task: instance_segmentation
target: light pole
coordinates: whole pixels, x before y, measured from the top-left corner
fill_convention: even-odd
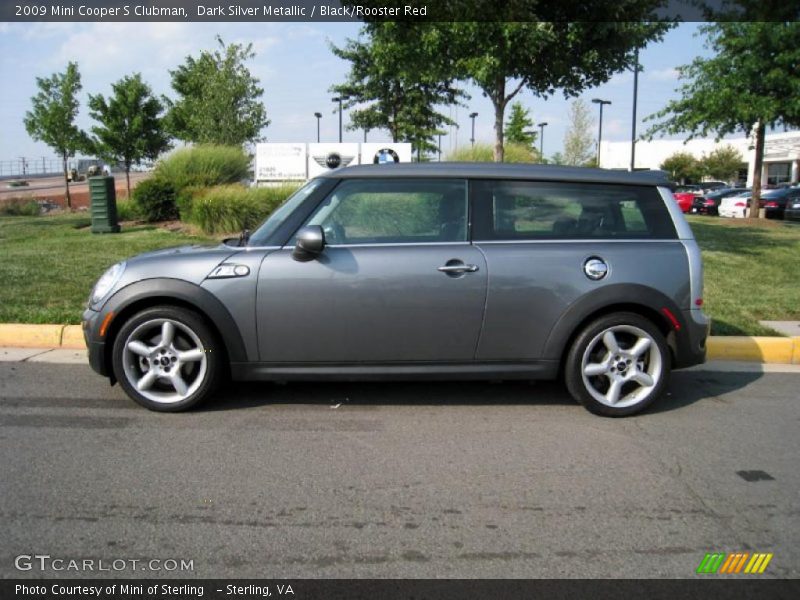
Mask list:
[[[545,161],[543,151],[544,129],[548,124],[547,122],[541,122],[537,124],[540,129],[540,157],[543,164]]]
[[[319,112],[315,112],[314,115],[316,117],[317,121],[317,143],[321,142],[320,141],[320,120],[322,116],[323,115]]]
[[[474,112],[469,115],[472,121],[471,130],[471,144],[474,148],[475,136],[475,119],[478,115],[478,112]]]
[[[638,89],[639,59],[639,50],[637,47],[635,54],[634,78],[632,120],[631,143],[631,155],[630,170],[632,173],[635,169],[635,154],[636,132],[637,107]]]
[[[442,138],[443,132],[439,131],[437,132],[438,138],[438,143],[437,147],[438,153],[438,161],[441,162],[442,148],[441,142]]]
[[[332,98],[332,102],[338,102],[339,122],[339,143],[343,142],[342,141],[342,117],[343,109],[342,105],[343,101],[349,98],[346,96],[339,96]]]
[[[597,149],[597,167],[600,168],[600,157],[602,134],[603,108],[606,104],[610,105],[611,101],[596,98],[592,99],[592,103],[599,104],[600,109],[599,116],[599,127]]]

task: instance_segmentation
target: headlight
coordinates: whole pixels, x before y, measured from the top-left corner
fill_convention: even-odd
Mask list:
[[[124,271],[126,263],[120,262],[109,268],[100,278],[95,285],[92,292],[90,303],[94,305],[98,303],[109,293],[119,280]]]

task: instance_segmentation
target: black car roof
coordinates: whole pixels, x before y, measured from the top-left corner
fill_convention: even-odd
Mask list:
[[[671,183],[664,171],[637,171],[632,173],[627,171],[548,165],[460,162],[433,162],[431,163],[405,163],[374,165],[362,165],[337,169],[325,173],[320,177],[340,179],[361,178],[395,178],[418,177],[495,179],[585,182],[636,185],[659,185],[670,187]]]

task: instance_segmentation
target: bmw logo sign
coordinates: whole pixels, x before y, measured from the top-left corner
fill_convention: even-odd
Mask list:
[[[337,153],[334,152],[327,155],[325,163],[327,167],[331,169],[337,168],[341,165],[342,161],[341,156]]]
[[[395,151],[390,148],[385,148],[380,150],[375,154],[373,162],[375,164],[387,164],[396,163],[400,162],[399,156]]]

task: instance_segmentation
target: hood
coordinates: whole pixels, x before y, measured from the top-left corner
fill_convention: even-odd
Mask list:
[[[127,266],[118,287],[146,279],[161,278],[179,279],[193,283],[200,284],[213,269],[225,260],[241,251],[241,249],[220,244],[216,246],[204,245],[189,245],[164,249],[143,253],[127,259]]]

